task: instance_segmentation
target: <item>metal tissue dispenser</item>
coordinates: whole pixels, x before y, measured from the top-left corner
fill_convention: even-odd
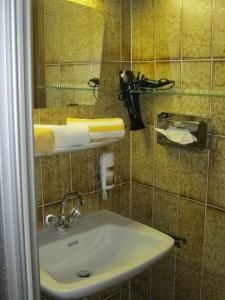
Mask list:
[[[203,150],[207,148],[208,123],[209,119],[210,118],[204,117],[178,114],[166,112],[163,112],[158,115],[157,122],[157,127],[165,130],[171,127],[179,129],[188,130],[195,138],[196,136],[197,141],[189,144],[183,145],[172,141],[162,134],[158,132],[157,135],[157,140],[158,144],[176,146],[194,149]]]

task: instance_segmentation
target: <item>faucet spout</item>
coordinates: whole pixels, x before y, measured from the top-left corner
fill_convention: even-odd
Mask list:
[[[79,208],[73,208],[69,215],[65,216],[65,207],[68,201],[74,199],[72,198],[79,197],[81,207],[86,205],[86,201],[81,193],[73,191],[72,192],[66,193],[63,198],[61,202],[60,212],[58,216],[58,217],[51,215],[46,216],[46,221],[45,221],[47,226],[56,226],[57,229],[60,234],[64,234],[67,230],[69,226],[73,221],[78,219],[81,215]]]
[[[60,212],[61,216],[65,215],[65,207],[68,201],[74,199],[72,198],[78,197],[80,201],[80,205],[85,206],[86,204],[86,200],[84,199],[82,194],[78,192],[74,191],[70,192],[65,194],[61,203],[61,205]]]

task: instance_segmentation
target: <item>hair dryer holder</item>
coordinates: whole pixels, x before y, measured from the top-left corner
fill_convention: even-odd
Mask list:
[[[197,142],[194,142],[190,144],[184,145],[172,141],[162,134],[157,132],[157,142],[162,145],[166,145],[175,146],[193,149],[199,150],[203,150],[207,149],[208,124],[210,118],[190,115],[171,113],[167,112],[163,112],[158,115],[157,120],[157,127],[165,130],[169,128],[169,126],[173,126],[186,129],[193,135],[197,138]]]

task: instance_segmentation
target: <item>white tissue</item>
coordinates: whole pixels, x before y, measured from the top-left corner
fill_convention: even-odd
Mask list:
[[[162,134],[167,137],[170,141],[178,143],[184,145],[190,144],[194,142],[197,142],[197,138],[193,135],[192,135],[188,129],[183,129],[175,127],[169,127],[169,128],[165,130],[160,128],[155,128],[156,131]]]

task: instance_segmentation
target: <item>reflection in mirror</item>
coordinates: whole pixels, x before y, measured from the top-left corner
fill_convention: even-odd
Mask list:
[[[88,81],[94,78],[100,79],[102,54],[104,31],[104,18],[102,10],[94,5],[94,1],[70,0],[57,1],[49,0],[33,0],[34,16],[34,73],[35,95],[34,108],[47,107],[52,107],[74,105],[91,105],[95,103],[98,96],[98,80]]]

